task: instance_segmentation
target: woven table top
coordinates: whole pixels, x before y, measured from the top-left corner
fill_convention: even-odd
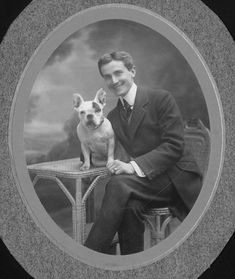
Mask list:
[[[108,169],[105,167],[92,167],[88,170],[86,171],[82,171],[79,169],[82,163],[79,158],[72,158],[74,159],[70,159],[55,161],[53,161],[41,163],[29,165],[27,167],[29,171],[35,173],[44,175],[61,176],[71,178],[80,178],[92,176],[97,175],[108,175],[109,173]]]

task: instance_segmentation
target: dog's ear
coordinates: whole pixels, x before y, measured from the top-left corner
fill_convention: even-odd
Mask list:
[[[73,93],[73,101],[74,109],[77,110],[81,104],[83,101],[84,103],[83,97],[79,94],[75,93],[74,95]]]
[[[102,105],[103,106],[107,105],[106,104],[106,92],[102,89],[104,88],[101,88],[97,91],[94,101]]]

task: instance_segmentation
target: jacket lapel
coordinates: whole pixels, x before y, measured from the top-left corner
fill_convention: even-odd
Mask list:
[[[148,100],[147,93],[144,91],[138,88],[137,89],[136,97],[135,101],[132,114],[130,121],[129,126],[130,137],[132,138],[134,137],[137,130],[145,115],[146,111],[146,106],[148,102]]]
[[[112,124],[115,134],[120,141],[121,139],[122,144],[126,147],[125,148],[129,147],[129,140],[127,136],[124,131],[121,118],[120,117],[120,106],[122,105],[120,100],[119,100],[117,105],[113,112],[112,120]]]

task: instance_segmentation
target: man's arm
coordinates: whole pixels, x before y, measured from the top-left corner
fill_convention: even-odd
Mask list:
[[[144,175],[153,180],[154,178],[173,166],[182,156],[184,149],[184,134],[183,121],[178,107],[172,95],[168,92],[161,90],[157,92],[153,92],[149,99],[149,104],[146,108],[146,115],[144,121],[139,128],[138,137],[135,138],[133,143],[135,146],[135,152],[143,154],[139,156],[135,156],[133,153],[134,158],[129,160],[128,165],[121,164],[119,160],[115,160],[116,164],[113,168],[117,168],[120,163],[122,171],[126,173],[125,168],[129,172],[135,173],[134,167],[129,162],[133,160]],[[108,115],[111,121],[117,116],[116,110],[114,115],[114,111]],[[124,147],[128,149],[130,147],[126,146]]]
[[[161,99],[155,108],[155,115],[157,115],[160,134],[160,143],[154,148],[150,151],[134,159],[136,163],[139,167],[150,180],[161,174],[174,165],[182,157],[184,149],[184,129],[183,122],[180,111],[173,97],[170,93],[168,93],[161,96]]]

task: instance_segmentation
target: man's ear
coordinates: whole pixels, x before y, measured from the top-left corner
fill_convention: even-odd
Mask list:
[[[132,74],[133,79],[134,78],[136,74],[136,69],[134,65],[131,70],[130,70]]]
[[[82,103],[83,101],[84,103],[83,97],[79,94],[75,93],[74,95],[73,93],[73,101],[74,109],[77,110]]]
[[[102,89],[104,88],[100,88],[97,92],[95,97],[94,100],[96,102],[102,105],[103,106],[107,105],[106,104],[106,92]]]

